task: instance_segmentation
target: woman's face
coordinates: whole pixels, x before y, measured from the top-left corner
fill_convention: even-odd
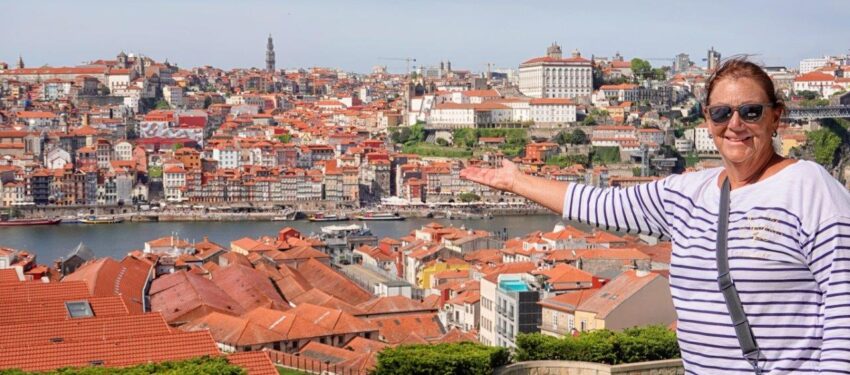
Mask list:
[[[770,102],[768,96],[757,82],[750,78],[724,78],[716,83],[704,114],[717,149],[725,160],[735,165],[743,165],[755,168],[761,168],[763,164],[768,162],[773,155],[772,135],[778,127],[778,121],[782,112],[781,108],[768,106]],[[761,117],[755,121],[744,121],[738,110],[743,104],[760,104],[764,105]],[[733,111],[731,117],[727,121],[714,122],[709,114],[714,107],[730,106]]]

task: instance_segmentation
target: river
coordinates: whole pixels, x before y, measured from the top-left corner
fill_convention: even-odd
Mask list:
[[[201,241],[205,235],[212,241],[226,247],[234,240],[244,237],[256,238],[265,235],[274,236],[282,227],[291,226],[306,235],[319,232],[322,226],[337,224],[360,223],[356,221],[329,223],[316,223],[303,220],[284,222],[155,222],[148,223],[132,222],[105,225],[61,224],[56,226],[0,227],[0,247],[6,247],[34,252],[40,264],[52,264],[54,260],[67,254],[81,242],[85,243],[98,257],[109,256],[120,259],[130,251],[143,248],[146,241],[175,234],[188,241]],[[521,236],[534,231],[551,231],[560,220],[556,215],[538,215],[534,216],[499,216],[491,219],[459,220],[412,218],[402,221],[375,221],[366,223],[378,238],[390,237],[399,238],[413,230],[431,222],[436,222],[442,225],[496,231],[506,228],[509,237]],[[588,230],[588,226],[570,223],[580,229]]]

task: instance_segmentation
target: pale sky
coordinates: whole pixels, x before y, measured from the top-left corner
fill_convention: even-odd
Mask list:
[[[797,66],[801,58],[850,53],[850,1],[835,0],[815,1],[698,1],[678,0],[650,1],[497,0],[475,1],[452,0],[398,1],[345,0],[231,1],[209,0],[76,1],[0,1],[0,60],[13,65],[21,54],[27,66],[69,66],[100,58],[111,59],[122,50],[176,63],[182,67],[211,65],[226,69],[264,66],[266,36],[273,34],[278,68],[324,66],[365,73],[375,65],[386,65],[393,72],[404,72],[405,61],[382,60],[378,57],[417,58],[415,65],[438,65],[441,60],[451,60],[453,68],[484,72],[487,62],[502,68],[516,68],[523,60],[543,55],[550,42],[558,41],[566,55],[577,47],[585,55],[610,56],[618,51],[627,58],[670,58],[684,51],[699,65],[712,45],[725,56],[743,53],[758,54],[754,59],[768,65]],[[670,63],[662,60],[652,60],[653,67]]]

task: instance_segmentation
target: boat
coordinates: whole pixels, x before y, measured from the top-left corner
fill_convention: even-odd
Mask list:
[[[342,221],[346,221],[350,219],[347,216],[343,215],[330,214],[328,215],[320,213],[317,213],[311,216],[310,216],[308,220],[314,222],[323,222]]]
[[[0,221],[0,227],[13,226],[26,226],[49,225],[54,225],[58,224],[63,220],[60,218],[49,218],[47,219],[12,219]]]
[[[385,212],[373,212],[369,211],[359,215],[355,216],[358,220],[371,221],[383,221],[404,220],[405,218],[397,213]]]
[[[124,219],[116,217],[105,217],[89,216],[89,217],[79,219],[80,223],[87,224],[108,224],[123,223]]]

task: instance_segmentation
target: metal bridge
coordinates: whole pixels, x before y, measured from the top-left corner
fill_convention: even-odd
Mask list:
[[[789,107],[787,111],[783,114],[783,119],[788,120],[812,120],[828,118],[850,118],[850,105],[839,105],[837,106],[809,107]]]

